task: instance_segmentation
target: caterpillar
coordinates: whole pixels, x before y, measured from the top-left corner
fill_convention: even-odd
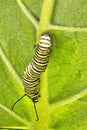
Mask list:
[[[27,95],[32,101],[33,101],[36,114],[37,118],[37,120],[39,119],[36,109],[35,103],[38,102],[38,98],[40,97],[39,91],[40,91],[39,85],[40,81],[40,77],[43,72],[45,71],[48,64],[50,54],[51,50],[51,43],[50,36],[47,34],[43,34],[40,39],[40,40],[36,46],[35,51],[34,58],[33,56],[32,60],[26,68],[25,68],[23,76],[23,84],[25,92],[25,95],[24,95],[19,99],[16,101],[12,107],[12,111],[16,103],[20,100],[25,96]]]

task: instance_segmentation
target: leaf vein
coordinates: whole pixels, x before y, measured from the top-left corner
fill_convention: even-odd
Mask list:
[[[85,89],[85,90],[75,95],[70,98],[68,98],[65,100],[58,102],[55,103],[51,105],[49,105],[50,109],[51,112],[52,110],[65,105],[69,104],[78,100],[87,95],[87,89]]]
[[[21,9],[28,18],[33,24],[36,28],[37,30],[38,26],[38,22],[33,15],[26,7],[22,2],[21,0],[17,0],[17,2]]]
[[[17,73],[10,62],[7,58],[3,51],[1,47],[0,48],[0,55],[2,59],[6,65],[13,76],[22,88],[23,88],[22,81]]]
[[[81,32],[87,32],[87,28],[85,27],[67,27],[63,26],[53,25],[50,24],[49,26],[49,30],[59,30],[63,31],[76,32],[74,31]]]

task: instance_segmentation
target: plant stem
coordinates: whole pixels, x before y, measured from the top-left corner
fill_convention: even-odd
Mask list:
[[[52,17],[53,9],[55,2],[55,0],[47,0],[49,1],[45,0],[44,1],[41,14],[40,20],[38,28],[37,36],[37,40],[38,40],[41,34],[46,32],[47,31],[50,24],[51,19]]]
[[[39,121],[34,124],[34,128],[36,128],[33,130],[47,130],[48,128],[49,111],[48,102],[48,85],[47,72],[47,68],[45,72],[45,73],[42,74],[41,79],[40,86],[40,90],[41,98],[40,98],[38,103],[37,104],[37,109],[39,117]],[[44,0],[44,1],[41,14],[40,20],[38,28],[37,37],[37,42],[39,38],[40,38],[41,34],[46,33],[47,29],[48,30],[50,23],[53,11],[53,7],[54,7],[55,0]]]

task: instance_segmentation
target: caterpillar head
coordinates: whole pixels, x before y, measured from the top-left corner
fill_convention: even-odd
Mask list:
[[[43,34],[40,39],[40,43],[39,41],[40,46],[47,48],[49,48],[51,46],[51,42],[50,37],[48,34]]]

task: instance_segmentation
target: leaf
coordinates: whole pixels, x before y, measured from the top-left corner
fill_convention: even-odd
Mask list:
[[[15,129],[17,127],[17,129],[27,129],[27,127],[30,127],[28,126],[29,122],[25,121],[9,110],[9,109],[0,104],[0,110],[1,112],[0,112],[0,117],[3,117],[3,118],[0,118],[0,125],[3,128],[4,127],[5,128],[6,127],[6,128],[12,128]],[[5,115],[5,116],[2,116]],[[3,126],[3,125],[5,125]],[[9,127],[8,126],[9,126]],[[24,127],[25,126],[25,127]],[[27,126],[27,127],[26,126]]]
[[[79,1],[77,0],[68,1],[66,0],[61,1],[61,0],[56,1],[52,0],[47,0],[49,1],[43,0],[38,1],[34,0],[32,1],[24,0],[10,1],[6,1],[1,0],[0,3],[0,129],[19,129],[50,130],[87,130],[87,79],[86,81],[87,75],[87,23],[87,4],[86,0]],[[34,121],[36,120],[33,103],[29,98],[25,97],[19,102],[15,105],[14,111],[11,110],[13,105],[16,100],[23,96],[24,92],[22,82],[22,75],[25,68],[31,60],[34,54],[34,45],[38,42],[40,37],[44,33],[48,33],[51,38],[52,47],[52,51],[47,69],[41,76],[40,87],[40,94],[41,96],[38,103],[36,105],[39,117],[39,121]]]

